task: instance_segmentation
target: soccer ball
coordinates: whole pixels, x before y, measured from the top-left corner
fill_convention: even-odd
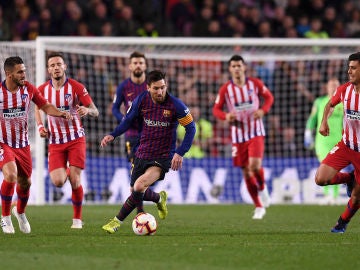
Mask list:
[[[157,222],[154,216],[148,213],[143,212],[138,214],[137,214],[132,223],[132,228],[135,234],[138,235],[154,235],[156,232],[157,226]]]

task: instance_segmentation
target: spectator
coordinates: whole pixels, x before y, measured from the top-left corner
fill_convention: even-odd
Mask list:
[[[121,20],[122,18],[122,10],[125,6],[124,1],[122,0],[114,0],[112,6],[113,7],[109,9],[110,13],[110,15],[111,19],[115,21],[117,20]]]
[[[329,36],[327,32],[323,30],[322,25],[322,21],[318,18],[312,18],[310,24],[310,30],[309,30],[304,33],[304,37],[309,38],[329,38]]]
[[[216,11],[215,16],[215,18],[219,21],[221,28],[226,28],[227,26],[227,22],[226,22],[228,14],[229,14],[227,5],[225,2],[221,1],[217,3]]]
[[[281,37],[285,37],[286,33],[291,29],[295,27],[295,23],[293,17],[287,16],[288,15],[284,16],[283,21],[283,30]]]
[[[3,9],[0,5],[0,41],[6,41],[11,39],[11,31],[9,22],[3,17]]]
[[[287,30],[286,28],[285,37],[288,38],[299,38],[298,34],[295,28],[288,28]]]
[[[27,40],[28,36],[29,26],[31,18],[31,12],[30,7],[26,5],[27,6],[23,6],[19,11],[19,19],[16,21],[15,26],[15,30],[16,34],[20,36],[22,40]]]
[[[90,36],[94,36],[94,34],[89,30],[89,26],[86,22],[82,20],[82,22],[81,20],[77,26],[77,28],[76,35],[81,36],[85,36],[83,37]]]
[[[138,36],[143,37],[158,37],[159,35],[159,34],[155,26],[154,22],[150,21],[146,21],[143,25],[142,27],[138,28],[136,32]]]
[[[139,27],[139,26],[138,22],[133,19],[133,11],[131,7],[129,6],[124,6],[121,10],[121,19],[115,19],[113,18],[114,31],[117,36],[134,36],[136,35],[136,31]]]
[[[220,22],[218,20],[212,19],[214,20],[211,20],[208,26],[207,38],[208,37],[225,37],[226,33],[224,33],[221,29]]]
[[[55,27],[54,26],[54,21],[52,20],[52,16],[50,10],[51,9],[46,8],[44,9],[42,9],[39,15],[39,35],[42,36],[48,36],[55,35],[56,31]]]
[[[181,37],[184,33],[184,32],[194,20],[196,15],[196,11],[194,5],[191,0],[180,0],[175,4],[173,5],[170,11],[170,18],[175,30],[175,35],[180,35]]]
[[[93,6],[94,9],[92,14],[88,21],[89,27],[94,34],[94,35],[99,36],[102,34],[102,27],[108,20],[107,12],[107,8],[105,4],[101,2],[99,2]]]
[[[347,36],[344,24],[341,20],[340,20],[339,19],[335,21],[334,26],[330,34],[332,38],[346,38]],[[353,37],[355,38],[356,37],[356,33]]]
[[[32,8],[34,13],[36,16],[40,16],[41,12],[49,7],[48,0],[35,0],[35,3],[33,4],[33,8]]]
[[[247,21],[245,21],[246,28],[246,37],[259,37],[258,26],[262,20],[260,11],[258,8],[252,7],[250,8],[249,9],[249,17]]]
[[[101,27],[101,36],[113,36],[115,35],[112,23],[109,21],[107,21],[103,23]]]
[[[311,28],[310,25],[308,16],[306,14],[302,14],[298,19],[296,26],[297,34],[298,32],[299,37],[304,37],[306,32],[310,31]]]
[[[35,18],[31,18],[28,25],[27,38],[26,36],[25,40],[35,40],[38,35],[39,35],[40,29],[39,24],[39,20]]]
[[[208,26],[213,16],[213,12],[211,8],[209,7],[204,7],[200,10],[200,13],[197,17],[197,18],[192,25],[192,36],[197,37],[206,37],[206,36],[208,32]]]
[[[263,21],[259,24],[258,29],[259,37],[264,38],[269,38],[273,37],[271,26],[271,25],[269,21]]]
[[[307,1],[307,3],[305,3],[309,6],[306,8],[308,16],[312,19],[315,18],[321,18],[323,13],[325,9],[325,4],[324,0],[313,0],[311,1]]]
[[[285,16],[285,11],[283,7],[279,6],[277,7],[276,7],[274,11],[274,15],[272,19],[271,20],[272,30],[274,34],[274,36],[278,37],[284,35],[283,21]]]
[[[346,32],[349,37],[360,37],[360,10],[358,9],[353,9],[351,13],[351,21],[347,22],[345,26]]]
[[[322,19],[323,29],[330,37],[355,37],[359,35],[359,23],[356,12],[360,7],[355,1],[316,0],[312,1],[288,0],[257,1],[211,0],[203,1],[181,0],[162,1],[158,0],[147,1],[101,0],[92,1],[80,0],[58,0],[54,1],[40,0],[27,1],[23,0],[10,1],[9,5],[3,5],[4,10],[2,16],[0,14],[0,28],[8,28],[1,21],[1,16],[11,30],[16,27],[25,28],[25,34],[21,32],[12,32],[13,40],[29,39],[27,31],[27,23],[19,23],[20,13],[30,7],[30,20],[35,16],[38,20],[39,27],[38,34],[43,35],[63,35],[68,36],[75,35],[80,21],[86,21],[89,25],[90,32],[96,36],[139,36],[136,32],[145,22],[152,21],[156,27],[159,36],[187,36],[206,37],[210,35],[214,37],[250,37],[269,36],[269,34],[259,33],[259,29],[264,27],[263,21],[268,19],[271,23],[271,37],[303,37],[305,32],[310,30],[309,20],[317,18]],[[208,26],[213,19],[219,23],[211,23],[211,29],[217,29],[216,24],[220,24],[219,30],[208,31]],[[294,31],[294,26],[288,26],[291,20],[296,23],[297,35]],[[37,31],[32,30],[31,39],[35,37]],[[210,9],[211,16],[202,14],[203,10],[208,13]],[[36,28],[36,23],[32,21],[32,27]],[[112,27],[107,23],[111,21]]]
[[[240,4],[237,9],[235,14],[239,20],[245,23],[248,20],[249,16],[249,10],[248,6],[244,5],[245,4]]]
[[[65,7],[65,11],[64,18],[61,22],[61,34],[67,36],[71,36],[76,34],[77,27],[81,20],[83,15],[82,12],[81,8],[79,6],[76,1],[72,0],[67,2]]]
[[[307,2],[308,1],[294,0],[288,0],[285,9],[285,14],[294,18],[298,18],[303,14],[308,14],[308,13],[305,6],[305,2]]]
[[[323,13],[322,21],[323,29],[325,32],[329,33],[330,36],[333,37],[332,34],[336,21],[336,11],[334,7],[330,6],[328,7],[326,7]]]

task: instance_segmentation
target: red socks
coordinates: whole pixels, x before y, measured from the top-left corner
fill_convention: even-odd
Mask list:
[[[255,205],[255,207],[262,207],[262,205],[259,199],[258,192],[258,187],[257,180],[255,177],[251,177],[247,179],[245,179],[245,180],[247,187],[249,193]]]
[[[81,219],[82,217],[82,204],[84,195],[83,192],[83,187],[80,185],[77,189],[73,189],[72,192],[72,197],[73,213],[74,211],[73,218],[76,219]]]
[[[17,211],[20,215],[21,214],[25,212],[25,208],[27,205],[30,193],[30,189],[29,188],[25,190],[18,185],[16,187],[17,197],[18,195],[17,206]]]
[[[254,174],[256,178],[258,184],[258,188],[260,191],[264,190],[265,186],[265,180],[263,167],[262,169],[261,167],[259,171],[255,171]]]
[[[4,179],[1,186],[1,193],[2,211],[2,216],[8,216],[10,215],[12,199],[13,197],[15,187],[15,183],[11,183],[7,181]]]
[[[342,214],[341,217],[344,221],[348,223],[355,214],[359,208],[359,206],[357,205],[354,206],[351,197],[348,202],[347,206],[345,210]]]
[[[330,181],[330,185],[343,184],[347,184],[351,180],[351,176],[350,173],[346,173],[338,172]]]

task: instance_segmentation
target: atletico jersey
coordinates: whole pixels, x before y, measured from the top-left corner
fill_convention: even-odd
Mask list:
[[[30,101],[32,101],[40,108],[46,104],[46,100],[41,95],[35,86],[26,81],[24,86],[19,87],[15,93],[11,93],[6,87],[5,81],[2,81],[0,88],[0,142],[4,143],[14,148],[22,148],[29,145],[28,132],[28,118],[30,106]]]
[[[262,109],[265,113],[268,112],[273,102],[273,97],[271,93],[261,80],[254,78],[246,78],[245,84],[241,87],[235,84],[231,80],[221,86],[214,105],[213,110],[214,116],[222,120],[226,120],[226,113],[231,112],[236,112],[236,121],[231,124],[231,129],[232,143],[243,143],[257,136],[265,136],[265,130],[262,118],[256,119],[254,117],[254,112],[259,109]],[[264,103],[261,105],[260,97],[264,98]],[[223,109],[226,104],[227,109],[225,112]]]
[[[341,102],[343,103],[344,114],[343,121],[343,128],[342,139],[345,145],[351,149],[355,151],[360,152],[360,99],[359,94],[355,92],[354,85],[349,82],[338,87],[331,99],[332,106],[334,106]]]
[[[133,121],[138,121],[141,126],[140,144],[135,154],[136,157],[143,159],[166,158],[171,158],[175,152],[182,156],[190,149],[196,130],[194,122],[189,110],[182,101],[168,93],[164,102],[160,104],[154,103],[148,91],[139,95],[133,102],[123,120],[111,134],[114,138],[122,134],[129,129]],[[176,130],[179,123],[185,127],[186,132],[185,137],[181,145],[176,150]]]
[[[62,87],[58,90],[55,89],[52,84],[52,80],[50,80],[40,86],[39,90],[43,97],[58,108],[60,110],[69,112],[73,117],[72,121],[63,118],[55,117],[48,115],[49,144],[60,144],[72,141],[73,140],[85,136],[84,129],[80,117],[76,111],[76,106],[80,104],[87,107],[93,102],[85,86],[75,80],[68,78]]]
[[[126,111],[128,110],[132,103],[135,98],[140,94],[145,91],[147,91],[147,87],[146,82],[139,84],[134,83],[130,78],[125,79],[117,88],[113,103],[112,110],[113,116],[114,114],[119,124],[124,116],[121,112],[120,109],[121,104],[123,103]],[[129,129],[125,134],[126,137],[134,137],[138,136],[139,130],[138,123],[134,122]]]

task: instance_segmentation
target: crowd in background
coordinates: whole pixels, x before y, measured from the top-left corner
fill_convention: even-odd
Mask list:
[[[298,37],[313,38],[353,38],[360,37],[360,2],[355,0],[249,0],[104,0],[0,0],[0,40],[5,41],[32,40],[39,36],[136,36],[163,37],[178,36],[201,37],[283,37],[294,38]]]
[[[360,1],[349,0],[207,0],[86,0],[0,0],[0,41],[34,40],[38,36],[132,36],[169,37],[173,36],[202,37],[250,37],[353,38],[360,37]],[[261,78],[274,93],[275,102],[267,120],[268,135],[266,151],[267,155],[279,154],[288,156],[305,155],[306,151],[303,147],[303,132],[307,115],[315,98],[321,94],[325,81],[334,76],[343,82],[347,79],[344,61],[329,60],[329,61],[311,61],[277,62],[270,68],[264,63],[249,63],[247,75]],[[207,65],[205,72],[203,66],[190,69],[182,69],[182,63],[171,61],[163,65],[167,70],[171,90],[191,106],[197,105],[200,93],[205,104],[213,104],[219,86],[228,79],[227,67],[218,63]],[[88,63],[68,55],[72,74],[91,89],[94,84],[100,94],[98,104],[101,112],[107,112],[112,100],[111,88],[115,88],[128,74],[126,58],[120,64],[118,59],[111,59],[104,57],[95,57],[90,61],[93,65],[92,74],[87,73]],[[213,119],[210,106],[201,106],[201,116],[215,125],[210,149],[219,144],[228,145],[228,138],[216,130],[217,122]],[[89,140],[95,142],[99,135],[86,124],[90,130]],[[222,155],[218,149],[210,150],[207,155]],[[102,120],[100,116],[99,123],[100,130],[110,130],[108,126],[102,128]],[[149,63],[149,68],[160,64]],[[219,130],[226,130],[221,125]],[[106,95],[100,93],[111,93]]]

